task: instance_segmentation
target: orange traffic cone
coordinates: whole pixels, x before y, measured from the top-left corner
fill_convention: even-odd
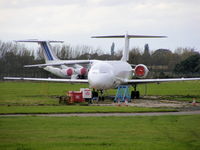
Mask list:
[[[192,106],[196,106],[196,101],[197,100],[193,99]]]

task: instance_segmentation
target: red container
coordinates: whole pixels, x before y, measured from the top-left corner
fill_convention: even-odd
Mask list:
[[[83,95],[82,97],[82,92],[80,91],[70,91],[69,90],[68,95],[71,99],[72,102],[84,102]]]

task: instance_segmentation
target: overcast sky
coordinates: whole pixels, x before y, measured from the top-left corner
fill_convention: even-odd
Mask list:
[[[144,44],[148,43],[151,50],[154,50],[160,48],[165,48],[173,50],[179,47],[191,47],[200,50],[200,0],[0,0],[0,40],[9,41],[17,39],[33,39],[64,40],[67,44],[76,45],[88,45],[105,50],[105,52],[109,52],[112,42],[115,42],[116,49],[123,48],[124,43],[124,39],[91,39],[90,37],[94,35],[106,35],[123,34],[127,32],[131,34],[158,35],[165,35],[169,37],[166,39],[131,39],[131,47],[138,47],[143,48]]]

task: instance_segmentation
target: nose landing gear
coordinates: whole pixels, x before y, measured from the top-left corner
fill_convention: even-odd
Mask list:
[[[105,97],[104,96],[104,91],[102,90],[97,90],[93,89],[92,94],[92,99],[99,101],[104,101]]]

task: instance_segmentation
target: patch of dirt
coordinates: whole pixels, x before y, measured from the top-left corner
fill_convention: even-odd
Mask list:
[[[143,107],[170,107],[175,108],[186,107],[188,104],[188,102],[173,101],[169,100],[150,100],[138,99],[133,101],[128,105],[132,106]]]
[[[113,102],[107,103],[100,102],[98,103],[91,104],[89,105],[96,106],[113,106],[117,105],[126,106],[146,107],[152,107],[156,108],[159,107],[172,108],[176,108],[182,111],[184,110],[188,111],[195,110],[200,110],[200,103],[192,103],[188,101],[172,100],[161,99],[161,97],[159,96],[152,96],[148,97],[144,97],[140,99],[135,99],[128,103],[111,103]]]

